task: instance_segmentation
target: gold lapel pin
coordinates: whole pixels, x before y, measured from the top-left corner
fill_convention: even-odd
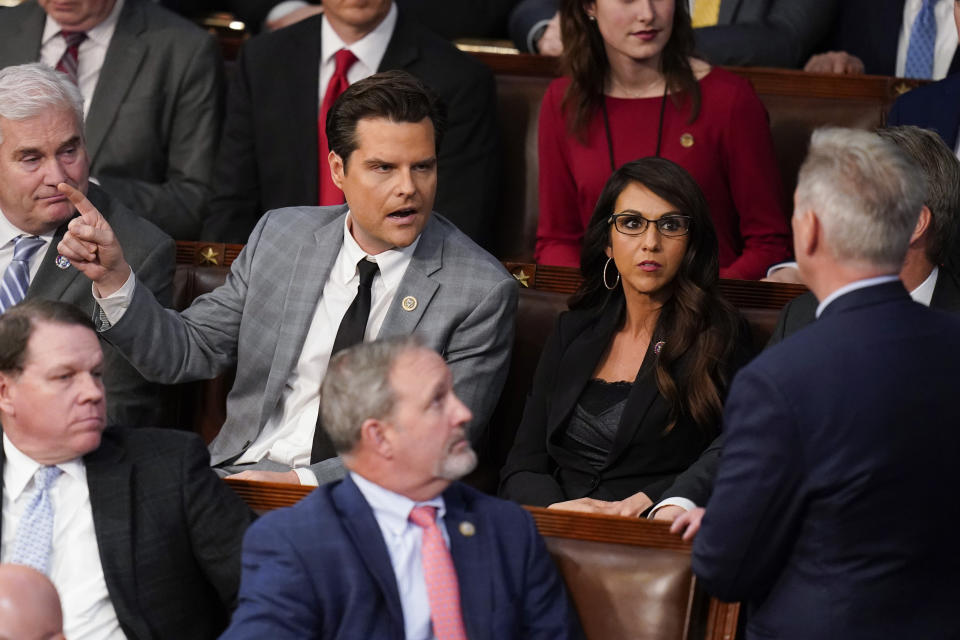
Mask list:
[[[401,306],[403,310],[409,312],[413,311],[417,308],[418,302],[416,298],[412,296],[405,296],[401,302]]]
[[[693,135],[689,133],[685,133],[681,135],[680,140],[681,145],[685,148],[689,148],[693,146],[695,141]]]
[[[476,528],[471,522],[467,521],[462,521],[459,525],[459,532],[465,537],[472,537],[476,532]]]

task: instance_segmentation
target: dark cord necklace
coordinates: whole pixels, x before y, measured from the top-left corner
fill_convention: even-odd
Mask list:
[[[601,103],[605,129],[611,172],[616,171],[616,166],[614,158],[613,142],[608,112],[606,104],[606,96],[603,96]],[[655,156],[660,157],[665,106],[668,92],[666,83],[661,101],[657,133]]]

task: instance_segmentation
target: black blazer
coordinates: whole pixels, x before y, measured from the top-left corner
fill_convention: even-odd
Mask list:
[[[315,205],[318,201],[318,154],[319,70],[321,50],[321,16],[316,16],[278,31],[255,37],[244,46],[231,81],[226,122],[214,174],[214,194],[204,232],[205,239],[245,243],[259,217],[267,210],[289,206]],[[498,199],[499,167],[495,88],[491,71],[427,29],[404,17],[401,12],[378,71],[403,69],[422,80],[436,92],[448,108],[447,126],[439,154],[438,194],[434,208],[481,245],[488,246]]]
[[[669,433],[663,434],[669,422],[670,406],[656,386],[652,364],[654,339],[629,394],[606,464],[597,471],[581,457],[566,450],[558,444],[579,398],[621,323],[624,306],[622,297],[602,310],[575,310],[561,314],[554,333],[545,345],[515,440],[502,473],[500,491],[503,496],[524,504],[543,506],[560,501],[585,497],[607,500],[620,500],[642,490],[655,502],[677,475],[693,463],[716,434],[716,430],[705,430],[683,414]],[[731,357],[727,380],[750,356],[745,330],[735,354]],[[682,372],[686,363],[681,359],[676,368]]]
[[[124,633],[131,639],[212,639],[222,632],[236,603],[240,577],[240,557],[243,534],[254,516],[242,501],[210,470],[207,449],[196,435],[172,430],[110,428],[104,432],[100,447],[84,457],[95,532],[108,593]],[[0,451],[0,474],[2,478],[4,456]]]

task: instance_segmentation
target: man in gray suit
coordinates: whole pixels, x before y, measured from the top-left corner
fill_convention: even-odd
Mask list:
[[[64,181],[87,195],[114,230],[139,281],[165,305],[171,303],[175,248],[174,242],[152,224],[135,215],[90,181],[82,121],[82,99],[76,87],[56,72],[38,62],[0,69],[0,274],[12,270],[18,240],[37,238],[42,242],[25,261],[29,275],[25,298],[43,298],[73,303],[92,315],[95,306],[88,280],[59,256],[56,247],[76,209],[55,188]],[[115,348],[104,343],[104,353],[108,365],[104,381],[108,394],[108,423],[132,426],[170,426],[171,416],[166,413],[163,388],[146,382]]]
[[[223,84],[222,64],[213,38],[186,20],[147,0],[82,0],[66,3],[44,0],[30,0],[5,12],[0,25],[0,67],[40,61],[57,68],[70,54],[67,38],[72,31],[85,34],[74,51],[75,77],[85,101],[86,139],[92,177],[118,200],[177,239],[198,239],[202,224],[202,209],[209,192],[209,185],[219,133]]]
[[[443,132],[443,109],[421,82],[402,70],[374,75],[350,86],[333,106],[326,124],[332,180],[345,193],[346,207],[289,207],[269,212],[260,220],[223,286],[200,298],[182,314],[164,310],[131,276],[117,240],[95,208],[69,187],[63,187],[82,213],[82,220],[72,224],[59,249],[90,277],[107,321],[102,335],[121,350],[148,378],[170,382],[212,377],[236,363],[237,377],[227,400],[227,420],[211,447],[212,463],[226,473],[248,468],[247,479],[311,483],[343,477],[342,465],[332,455],[317,426],[320,387],[331,353],[360,340],[416,333],[444,357],[453,372],[456,392],[473,412],[470,435],[475,442],[492,411],[506,375],[517,303],[517,286],[500,264],[441,216],[431,212],[436,190],[437,152]]]

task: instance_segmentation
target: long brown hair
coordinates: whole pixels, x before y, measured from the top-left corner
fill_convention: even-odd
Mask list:
[[[631,183],[640,184],[692,219],[687,249],[673,283],[673,294],[662,307],[658,323],[663,332],[665,343],[657,358],[655,373],[658,389],[671,405],[671,427],[684,412],[705,429],[716,424],[722,412],[722,392],[730,381],[725,379],[725,369],[735,350],[743,325],[739,315],[719,293],[719,263],[717,238],[705,199],[695,180],[680,166],[667,159],[649,157],[626,163],[615,171],[605,185],[585,233],[581,257],[582,285],[570,301],[570,308],[593,308],[601,310],[607,305],[617,303],[624,297],[621,280],[612,291],[606,288],[603,277],[611,231],[608,221],[620,193]],[[672,371],[680,360],[683,356],[683,371]]]
[[[561,59],[562,70],[571,78],[561,106],[567,115],[568,132],[582,140],[587,125],[594,113],[601,108],[610,71],[603,38],[595,21],[590,20],[585,10],[585,0],[562,0],[560,11],[561,32],[564,49]],[[701,102],[699,86],[689,61],[694,52],[694,34],[685,0],[676,0],[671,35],[661,54],[661,70],[674,105],[679,109],[684,97],[690,96],[690,116],[688,122],[693,122],[699,114]]]

